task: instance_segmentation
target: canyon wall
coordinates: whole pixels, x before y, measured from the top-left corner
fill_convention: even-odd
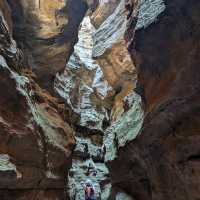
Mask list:
[[[187,1],[183,0],[167,1],[169,0],[147,1],[143,0],[140,5],[138,20],[135,29],[135,35],[129,38],[129,51],[136,66],[138,73],[138,77],[137,90],[142,97],[144,103],[145,115],[144,121],[140,133],[137,138],[124,147],[120,148],[117,158],[113,161],[108,163],[109,168],[113,185],[122,189],[133,196],[137,200],[149,199],[156,200],[167,200],[172,199],[181,200],[198,199],[200,192],[199,155],[200,157],[199,139],[200,117],[199,108],[200,92],[199,94],[200,78],[199,74],[200,30],[199,22],[200,20],[200,4],[198,0]]]
[[[14,27],[14,37],[26,55],[25,65],[29,66],[37,74],[37,81],[42,87],[47,89],[53,93],[53,83],[56,73],[64,70],[67,60],[73,51],[73,46],[77,41],[79,25],[83,18],[88,8],[87,3],[81,0],[71,0],[67,1],[63,0],[58,1],[44,0],[28,0],[26,1],[22,0],[18,1],[14,0],[8,0],[9,3],[12,10],[12,14]]]
[[[64,105],[57,99],[51,96],[47,91],[42,89],[35,81],[36,77],[24,64],[24,58],[26,54],[19,50],[15,41],[12,36],[13,25],[11,20],[10,9],[6,1],[1,1],[0,6],[0,87],[1,92],[0,99],[0,170],[1,177],[0,182],[0,199],[4,200],[29,199],[64,199],[64,178],[67,171],[71,164],[71,153],[75,143],[74,135],[73,131],[64,119]]]
[[[82,182],[89,177],[88,172],[88,166],[92,163],[92,170],[97,170],[97,176],[91,176],[102,199],[135,200],[167,200],[171,199],[182,200],[197,200],[200,194],[199,163],[200,154],[199,139],[198,135],[200,120],[199,92],[200,82],[199,70],[200,30],[200,3],[196,0],[187,1],[183,0],[148,0],[107,0],[98,2],[97,0],[53,0],[0,0],[0,115],[0,200],[11,200],[42,199],[48,200],[64,199],[64,190],[67,190],[69,198],[79,200],[84,194]]]

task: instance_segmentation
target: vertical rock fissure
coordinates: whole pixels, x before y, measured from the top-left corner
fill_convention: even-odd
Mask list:
[[[94,185],[97,197],[103,199],[107,199],[106,195],[108,196],[107,188],[103,189],[102,186],[109,182],[108,170],[104,163],[104,153],[102,148],[103,136],[103,121],[108,119],[108,115],[106,109],[102,107],[99,107],[93,103],[91,97],[96,91],[101,98],[107,95],[107,92],[113,88],[104,80],[102,70],[92,58],[93,42],[92,34],[93,36],[95,29],[91,23],[90,19],[87,15],[83,20],[79,32],[79,40],[74,48],[74,52],[70,58],[65,71],[62,75],[57,75],[57,78],[55,82],[55,88],[58,93],[61,96],[66,99],[68,105],[72,108],[73,112],[80,116],[78,123],[73,125],[80,127],[76,129],[76,147],[73,154],[72,166],[69,172],[67,189],[69,194],[70,199],[83,199],[84,195],[83,184],[87,179],[91,179]]]
[[[57,74],[54,85],[55,91],[66,101],[66,105],[69,106],[73,114],[72,118],[76,117],[72,119],[75,130],[76,145],[72,157],[72,166],[67,176],[68,184],[66,188],[70,199],[79,200],[84,199],[84,184],[87,179],[91,180],[95,188],[95,194],[98,199],[104,200],[112,198],[120,200],[129,200],[133,199],[119,189],[113,188],[110,179],[109,172],[105,162],[115,159],[117,155],[118,148],[124,146],[129,141],[134,140],[140,130],[143,119],[143,113],[140,96],[134,92],[136,77],[135,69],[127,49],[123,38],[127,21],[124,11],[125,7],[125,0],[120,3],[116,3],[116,8],[104,22],[96,29],[93,25],[89,16],[85,16],[79,28],[78,42],[74,47],[74,51],[67,64],[65,71],[61,74]]]

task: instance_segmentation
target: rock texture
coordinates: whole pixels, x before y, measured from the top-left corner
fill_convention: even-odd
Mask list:
[[[14,36],[26,54],[26,64],[32,68],[36,74],[38,82],[45,88],[53,93],[53,81],[57,72],[64,70],[67,60],[73,51],[73,47],[77,40],[78,28],[80,23],[86,12],[88,8],[87,3],[81,0],[68,0],[70,1],[60,0],[53,1],[51,0],[29,0],[25,1],[21,0],[8,0],[9,3],[12,9],[12,13],[14,24]]]
[[[89,178],[93,181],[96,191],[96,199],[135,200],[198,200],[200,193],[200,149],[199,145],[200,115],[200,97],[199,93],[200,81],[199,71],[200,33],[200,4],[198,0],[187,1],[183,0],[101,0],[0,0],[0,163],[0,200],[19,200],[36,199],[40,200],[71,199],[80,200],[84,196],[83,185],[84,181]]]
[[[125,1],[121,1],[115,10],[101,25],[97,30],[94,36],[94,43],[93,56],[98,62],[108,83],[112,86],[115,92],[115,98],[111,113],[112,117],[112,121],[114,121],[121,116],[124,111],[123,104],[123,98],[127,96],[132,92],[135,87],[137,75],[136,77],[136,71],[135,67],[127,50],[126,46],[126,42],[124,38],[125,31],[128,24],[125,7]]]
[[[64,110],[58,100],[51,96],[47,92],[43,90],[35,83],[33,74],[27,70],[21,70],[23,54],[17,47],[16,43],[12,37],[12,29],[11,16],[9,16],[9,9],[7,4],[4,0],[0,5],[0,88],[1,92],[0,99],[0,171],[1,176],[0,183],[0,195],[1,199],[7,199],[11,200],[18,199],[26,199],[32,196],[38,197],[38,199],[46,199],[49,195],[51,200],[63,196],[64,180],[64,175],[69,167],[71,160],[70,156],[75,142],[72,130],[61,115]]]
[[[142,104],[140,96],[133,92],[123,99],[123,103],[127,105],[127,110],[113,123],[105,130],[104,137],[104,142],[106,149],[105,161],[109,161],[114,160],[117,156],[118,150],[119,148],[124,146],[130,141],[134,140],[138,134],[141,128],[143,121],[143,113]]]
[[[118,148],[136,137],[141,127],[143,116],[140,97],[133,92],[136,82],[136,71],[125,45],[125,41],[123,37],[127,23],[125,5],[125,1],[122,1],[113,13],[100,26],[96,31],[92,24],[89,16],[86,16],[81,24],[79,32],[79,40],[75,47],[63,74],[58,74],[55,83],[55,89],[58,93],[78,116],[78,120],[74,123],[76,130],[76,147],[74,151],[72,165],[68,177],[69,183],[67,188],[70,198],[78,200],[82,198],[84,194],[83,187],[84,182],[89,178],[93,181],[96,189],[96,197],[103,199],[107,199],[111,198],[118,199],[132,199],[121,190],[112,187],[110,182],[108,170],[104,163],[104,159],[109,160],[116,158]],[[96,175],[88,171],[95,171]],[[98,63],[93,59],[97,59]],[[104,144],[102,147],[102,140]]]
[[[111,15],[116,8],[120,1],[118,0],[101,0],[100,2],[99,0],[99,4],[98,6],[92,14],[91,17],[91,21],[93,25],[97,28]]]
[[[71,168],[68,175],[68,184],[67,189],[70,199],[81,200],[84,196],[84,183],[89,178],[91,179],[95,187],[95,196],[103,199],[107,199],[110,193],[109,175],[108,170],[104,163],[104,157],[105,153],[102,149],[103,132],[104,126],[104,120],[110,121],[108,115],[104,101],[106,102],[106,97],[111,93],[112,95],[112,88],[104,78],[101,68],[92,57],[93,44],[93,40],[92,36],[95,30],[95,29],[91,23],[89,16],[86,16],[81,24],[79,32],[79,40],[74,48],[74,52],[71,56],[63,74],[57,76],[55,83],[55,89],[62,98],[64,98],[74,113],[78,114],[78,119],[73,124],[76,131],[76,147],[73,153],[72,167]]]
[[[71,56],[68,63],[64,73],[60,75],[58,73],[55,83],[55,89],[60,96],[64,98],[73,111],[79,115],[79,119],[76,124],[80,126],[85,127],[92,129],[98,130],[102,130],[103,126],[103,121],[108,119],[107,112],[103,104],[104,99],[112,93],[112,88],[104,78],[101,68],[99,66],[92,57],[93,44],[93,40],[92,35],[94,33],[95,29],[90,22],[90,17],[85,17],[81,25],[81,28],[79,32],[79,39],[78,43],[74,46],[74,52]]]
[[[145,117],[140,134],[137,138],[124,147],[120,148],[117,159],[112,162],[108,163],[113,185],[120,187],[130,194],[137,200],[149,199],[156,200],[166,200],[170,199],[183,200],[193,200],[199,198],[200,191],[199,166],[200,168],[199,155],[199,127],[200,129],[199,102],[200,97],[199,92],[200,77],[199,74],[200,26],[199,27],[200,15],[199,11],[200,5],[199,1],[191,0],[193,1],[178,0],[172,1],[165,0],[161,1],[144,1],[140,8],[139,16],[146,16],[143,18],[139,18],[135,34],[129,47],[130,52],[138,70],[138,85],[137,89],[140,93],[143,99],[145,106]]]

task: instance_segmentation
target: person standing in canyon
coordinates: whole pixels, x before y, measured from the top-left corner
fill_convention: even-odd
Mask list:
[[[91,180],[89,178],[88,181],[87,179],[84,187],[85,195],[85,200],[96,200],[95,195],[95,190]]]

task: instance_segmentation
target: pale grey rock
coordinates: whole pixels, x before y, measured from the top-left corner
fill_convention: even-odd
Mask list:
[[[109,127],[107,129],[105,132],[104,139],[104,143],[106,147],[106,154],[105,159],[106,161],[111,160],[112,160],[116,157],[117,153],[117,149],[126,145],[126,143],[136,138],[137,134],[138,135],[142,125],[143,121],[143,116],[144,114],[141,105],[141,100],[140,96],[135,93],[129,95],[128,99],[131,106],[129,110],[127,112],[123,113],[121,117]]]
[[[122,39],[123,39],[127,24],[128,21],[127,20],[126,15],[124,11],[125,6],[125,2],[126,1],[122,0],[117,7],[113,13],[113,14],[108,17],[97,30],[93,36],[94,40],[93,57],[98,57],[104,54],[104,53],[107,49],[111,48],[113,44]]]
[[[156,21],[157,17],[164,11],[166,7],[164,1],[162,0],[141,0],[140,3],[138,19],[136,26],[136,29],[144,28],[148,26],[155,21]]]
[[[68,178],[69,182],[68,188],[69,194],[71,199],[78,200],[84,200],[84,184],[88,178],[89,179],[92,181],[92,182],[95,189],[95,194],[96,198],[99,198],[106,195],[105,193],[108,193],[107,188],[102,188],[101,189],[100,184],[108,179],[108,174],[109,174],[108,170],[105,165],[106,164],[98,163],[93,163],[94,162],[90,159],[85,161],[77,160],[73,160],[72,168],[70,170]],[[95,168],[96,172],[96,176],[89,175],[88,177],[87,172],[89,164],[89,163],[92,163]]]
[[[104,156],[104,154],[101,146],[94,145],[91,141],[90,139],[84,138],[76,137],[76,147],[74,151],[74,155],[83,159],[86,158],[92,158],[94,161],[99,162],[103,162]]]
[[[16,166],[11,162],[10,157],[9,155],[5,154],[0,154],[0,175],[1,179],[0,180],[1,186],[5,186],[6,182],[9,182],[11,180],[15,181],[17,179],[22,177],[22,174],[18,172]]]
[[[117,193],[116,198],[116,200],[134,200],[134,199],[125,193],[119,192],[121,193]]]
[[[84,18],[84,19],[80,27],[79,34],[79,39],[78,43],[74,46],[74,52],[70,58],[65,70],[61,75],[57,74],[57,77],[55,81],[55,89],[61,97],[63,97],[70,106],[74,112],[80,115],[80,120],[79,125],[89,128],[102,130],[102,123],[104,118],[108,118],[106,109],[102,107],[97,110],[95,103],[91,99],[91,95],[97,93],[99,99],[104,99],[109,91],[112,89],[104,79],[101,69],[93,58],[92,59],[93,40],[92,36],[95,30],[88,16]]]

